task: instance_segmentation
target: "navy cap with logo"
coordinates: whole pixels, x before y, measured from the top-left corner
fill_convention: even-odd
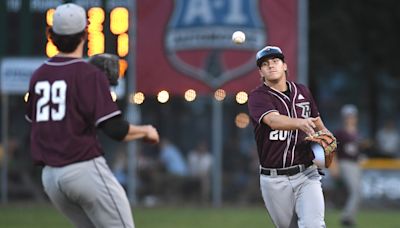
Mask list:
[[[262,66],[261,65],[261,64],[265,58],[278,58],[284,61],[284,56],[282,51],[279,47],[273,46],[267,46],[257,52],[256,57],[256,62],[258,67]]]

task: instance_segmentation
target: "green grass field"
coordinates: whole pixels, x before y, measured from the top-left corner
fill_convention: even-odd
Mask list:
[[[225,227],[234,228],[240,228],[273,227],[267,214],[265,209],[261,207],[210,208],[178,207],[162,207],[158,208],[134,208],[135,227],[142,228],[219,228]],[[61,228],[72,227],[72,225],[50,205],[14,204],[4,206],[0,206],[0,228],[23,228],[27,227],[32,228]],[[400,227],[400,212],[393,210],[362,210],[359,215],[358,220],[358,228],[396,228]],[[339,211],[328,210],[326,214],[326,219],[327,227],[331,228],[340,227],[338,222],[339,218]]]

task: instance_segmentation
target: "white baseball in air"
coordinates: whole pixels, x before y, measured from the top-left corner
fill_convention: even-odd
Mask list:
[[[237,44],[241,44],[245,42],[245,33],[244,33],[241,31],[235,31],[232,35],[232,41]]]

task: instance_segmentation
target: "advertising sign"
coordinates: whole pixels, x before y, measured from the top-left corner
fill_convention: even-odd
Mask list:
[[[145,1],[137,1],[137,9],[136,48],[135,52],[136,66],[137,90],[146,93],[155,94],[162,90],[166,90],[173,94],[182,94],[188,89],[193,89],[200,93],[209,93],[221,87],[229,93],[241,91],[249,91],[260,83],[260,78],[255,61],[255,53],[266,45],[276,45],[281,47],[285,55],[289,68],[289,80],[296,80],[298,31],[297,26],[297,1],[291,0],[267,0],[263,1],[255,0],[167,0],[163,1],[151,0]],[[236,44],[230,39],[235,31],[243,31],[246,35],[246,41],[242,44]]]

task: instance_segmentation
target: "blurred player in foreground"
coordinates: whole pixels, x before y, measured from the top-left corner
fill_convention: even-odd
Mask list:
[[[131,209],[125,191],[113,175],[105,161],[102,150],[96,136],[96,129],[101,129],[109,136],[115,140],[128,141],[142,138],[155,144],[160,140],[156,129],[149,125],[138,126],[132,125],[121,118],[121,112],[111,98],[107,76],[97,67],[82,60],[83,48],[87,36],[86,29],[87,18],[85,11],[82,7],[74,4],[63,4],[56,8],[53,19],[53,27],[49,28],[48,35],[60,52],[54,57],[48,60],[34,72],[29,85],[29,98],[27,104],[26,118],[31,124],[31,153],[35,163],[44,167],[42,173],[42,181],[45,191],[56,208],[69,218],[76,227],[134,227]]]
[[[315,102],[309,90],[305,86],[287,80],[287,65],[280,47],[268,46],[257,52],[256,60],[263,83],[256,88],[250,93],[248,106],[254,130],[260,164],[260,185],[263,199],[269,214],[276,227],[284,228],[293,227],[325,227],[324,214],[324,199],[320,181],[321,177],[316,166],[313,162],[314,156],[309,142],[305,140],[306,136],[312,136],[318,131],[323,130],[329,132],[325,127],[321,119]]]

